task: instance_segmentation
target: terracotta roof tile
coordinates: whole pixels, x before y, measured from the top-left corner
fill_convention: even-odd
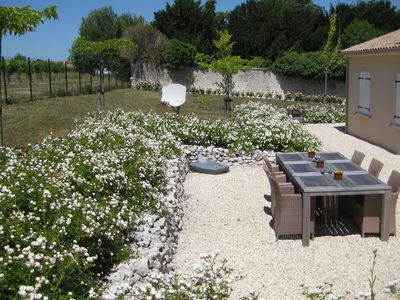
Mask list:
[[[378,37],[362,43],[340,51],[344,54],[347,54],[361,52],[376,52],[382,50],[395,50],[400,49],[400,29],[395,31],[394,31]]]

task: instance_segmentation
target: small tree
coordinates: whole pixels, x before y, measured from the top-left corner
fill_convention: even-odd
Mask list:
[[[325,70],[325,89],[324,93],[325,95],[324,100],[324,104],[326,101],[328,76],[328,74],[341,64],[343,62],[343,58],[340,54],[340,49],[341,43],[339,38],[335,46],[334,44],[334,40],[336,33],[336,26],[337,14],[335,11],[330,17],[330,25],[327,39],[324,45],[323,49],[321,53],[320,58]]]
[[[12,7],[4,6],[0,8],[0,71],[2,67],[1,65],[2,49],[2,39],[3,35],[7,34],[16,35],[22,35],[26,33],[34,31],[39,24],[44,23],[45,19],[59,19],[56,10],[57,6],[52,6],[45,8],[41,11],[33,10],[30,6],[18,7]],[[2,116],[2,107],[0,103],[0,146],[3,146],[3,139]]]
[[[247,60],[243,59],[239,56],[233,56],[231,55],[234,43],[231,41],[232,35],[230,35],[228,31],[218,31],[219,39],[213,41],[213,43],[218,50],[217,53],[218,59],[209,64],[205,63],[200,63],[200,67],[205,68],[209,68],[214,72],[218,73],[222,75],[222,80],[216,84],[224,91],[224,115],[226,120],[230,116],[232,108],[231,105],[232,100],[230,96],[232,91],[234,87],[233,75],[240,71],[244,71],[250,69],[250,67],[246,65]]]
[[[99,99],[99,110],[104,110],[105,103],[104,94],[104,69],[106,68],[109,70],[113,68],[114,62],[118,61],[122,49],[136,47],[133,43],[127,40],[121,39],[114,39],[95,42],[88,41],[84,38],[78,38],[74,43],[71,50],[71,56],[73,61],[86,61],[85,67],[87,72],[88,71],[92,73],[98,70],[100,74]]]

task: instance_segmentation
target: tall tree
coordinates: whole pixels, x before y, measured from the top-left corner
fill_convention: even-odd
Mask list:
[[[343,59],[340,53],[340,48],[341,46],[340,37],[337,41],[335,46],[336,26],[337,14],[333,13],[330,17],[330,25],[327,39],[325,43],[322,52],[321,50],[320,58],[323,64],[325,72],[325,98],[327,94],[327,88],[328,74],[342,63],[343,63]],[[327,100],[324,98],[324,102]]]
[[[104,94],[104,72],[105,68],[112,69],[117,58],[120,57],[121,51],[125,48],[133,48],[136,46],[130,41],[122,39],[114,39],[95,42],[91,42],[84,38],[78,38],[74,43],[71,50],[71,57],[76,60],[83,60],[87,62],[85,66],[89,71],[98,70],[100,74],[99,101],[99,110],[104,110],[105,103]]]
[[[374,38],[383,34],[384,32],[375,28],[376,27],[368,22],[369,21],[355,19],[350,25],[346,27],[342,36],[343,48],[347,48],[352,46]]]
[[[2,43],[2,39],[3,35],[7,34],[18,35],[22,35],[27,32],[31,32],[35,30],[38,25],[42,23],[47,19],[58,19],[57,10],[56,12],[57,6],[51,6],[44,9],[40,11],[32,9],[30,6],[18,7],[0,7],[0,69],[1,71]],[[3,138],[2,115],[2,107],[0,104],[0,146],[4,145],[3,144]]]
[[[212,45],[211,41],[217,36],[215,32],[219,29],[220,19],[215,11],[216,0],[207,0],[203,7],[200,0],[177,0],[171,5],[167,3],[165,9],[154,13],[154,25],[169,38],[171,39],[175,38],[195,46],[199,52],[203,52],[209,54],[212,52]]]
[[[328,28],[328,19],[322,8],[313,4],[311,0],[249,0],[239,5],[230,13],[228,28],[233,36],[236,43],[234,49],[234,53],[247,58],[254,56],[259,56],[271,58],[275,58],[281,53],[288,50],[311,51],[315,51],[319,50],[322,44]]]
[[[118,16],[113,10],[111,6],[107,7],[103,7],[92,11],[87,16],[82,18],[80,27],[79,32],[80,37],[87,39],[89,41],[95,41],[108,40],[121,37],[121,31],[120,24],[118,21]]]

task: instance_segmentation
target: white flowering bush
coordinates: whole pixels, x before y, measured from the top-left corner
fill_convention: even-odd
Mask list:
[[[345,121],[345,106],[336,104],[316,104],[309,106],[303,104],[297,103],[298,104],[291,105],[287,107],[287,112],[294,111],[300,111],[305,123],[336,123]]]
[[[285,99],[288,100],[304,102],[321,103],[325,103],[323,102],[329,103],[344,104],[345,102],[345,98],[339,96],[333,95],[307,95],[299,92],[297,93],[286,93],[285,95]]]
[[[217,251],[210,255],[202,255],[200,264],[193,267],[194,273],[190,275],[183,275],[175,271],[165,274],[156,271],[150,274],[145,284],[136,289],[133,293],[135,299],[214,299],[227,299],[232,291],[232,283],[240,278],[239,275],[235,275],[232,268],[227,265],[226,259],[218,259],[219,252]]]
[[[42,144],[29,147],[24,151],[1,148],[0,155],[0,294],[3,300],[17,297],[31,299],[87,298],[95,295],[97,279],[110,269],[116,263],[127,257],[127,249],[137,217],[143,210],[163,212],[160,202],[166,183],[164,162],[166,157],[176,153],[178,148],[173,136],[168,133],[152,133],[136,125],[136,119],[121,112],[93,115],[85,123],[74,130],[64,139],[47,138]]]

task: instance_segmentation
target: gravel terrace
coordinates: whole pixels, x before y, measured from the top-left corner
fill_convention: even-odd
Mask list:
[[[384,299],[383,288],[389,281],[400,277],[400,238],[391,236],[389,242],[381,242],[378,237],[361,238],[360,234],[341,236],[328,236],[316,237],[308,248],[303,248],[300,239],[275,241],[274,231],[270,225],[271,217],[268,213],[270,204],[264,197],[270,191],[266,177],[260,165],[246,166],[231,166],[231,171],[226,174],[215,176],[189,172],[185,184],[187,196],[183,229],[179,236],[178,250],[174,258],[174,266],[183,273],[191,272],[193,264],[198,263],[200,255],[211,253],[216,249],[220,250],[221,256],[227,258],[229,264],[245,277],[233,285],[234,289],[231,299],[238,299],[252,291],[256,291],[263,297],[269,299],[303,299],[301,285],[305,284],[312,287],[328,282],[333,284],[333,289],[338,295],[348,291],[351,299],[358,291],[369,291],[368,280],[374,249],[378,250],[376,270],[378,298]],[[356,148],[367,154],[362,167],[367,167],[372,157],[378,157],[385,165],[380,178],[385,181],[393,168],[400,169],[400,155],[394,155],[380,148],[345,134],[335,128],[335,125],[318,124],[304,126],[321,139],[326,150],[337,150],[349,157]],[[397,232],[400,233],[399,206],[397,212]]]

